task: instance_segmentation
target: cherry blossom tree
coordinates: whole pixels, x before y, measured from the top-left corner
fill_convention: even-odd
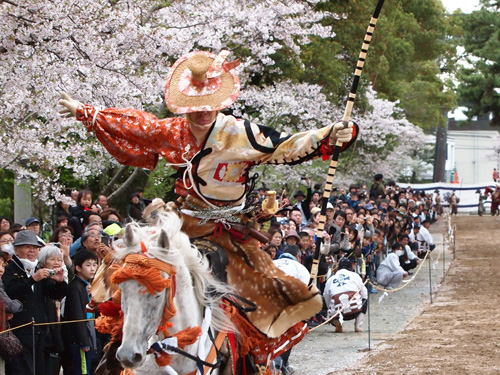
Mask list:
[[[339,163],[339,171],[336,175],[334,185],[343,186],[354,182],[371,181],[375,173],[382,173],[386,179],[398,179],[403,171],[407,172],[416,168],[414,155],[426,142],[423,130],[407,120],[397,102],[377,98],[375,90],[368,88],[367,98],[370,109],[364,113],[354,113],[353,120],[361,127],[357,142],[341,155]],[[260,102],[259,114],[253,121],[271,124],[288,124],[280,127],[287,132],[309,129],[315,127],[331,125],[342,118],[342,110],[333,106],[322,93],[320,86],[306,85],[294,85],[288,81],[252,92],[252,88],[242,95],[239,102],[254,108]],[[295,187],[302,176],[310,176],[312,181],[324,181],[329,162],[318,162],[314,161],[295,166],[273,166],[269,168],[262,167],[260,171],[263,183],[269,186],[282,186],[287,182],[296,182],[290,186]]]
[[[354,150],[348,177],[352,181],[372,181],[374,173],[382,173],[386,179],[398,179],[403,171],[412,165],[415,153],[425,144],[426,140],[423,130],[407,120],[397,102],[377,98],[376,94],[371,88],[367,93],[367,98],[371,109],[358,118],[361,129],[357,149]]]
[[[68,170],[81,181],[99,175],[117,164],[81,123],[58,117],[56,103],[61,91],[68,92],[78,100],[105,107],[130,107],[146,110],[161,116],[168,115],[162,102],[166,73],[176,58],[194,49],[218,51],[228,47],[242,62],[239,71],[243,89],[239,100],[232,109],[235,113],[258,123],[270,125],[289,133],[332,124],[341,118],[342,109],[328,101],[320,86],[277,79],[272,85],[255,85],[255,78],[268,71],[279,78],[280,69],[275,62],[277,52],[284,50],[300,62],[301,47],[312,37],[332,38],[336,35],[321,21],[339,19],[335,13],[314,10],[318,0],[302,1],[298,0],[272,1],[244,0],[236,2],[227,0],[205,2],[192,0],[170,2],[143,0],[8,0],[0,2],[0,75],[3,79],[0,95],[0,117],[2,144],[0,151],[0,168],[14,170],[17,177],[31,178],[35,195],[47,203],[64,187],[60,179],[61,171]],[[374,111],[357,115],[362,130],[357,145],[341,173],[339,182],[362,179],[377,169],[390,177],[423,133],[406,121],[395,103],[378,99],[372,91],[368,97]],[[295,179],[305,171],[320,176],[327,168],[318,162],[300,167],[273,167],[274,172]],[[270,181],[271,175],[263,173],[263,182]]]
[[[0,112],[2,147],[0,151],[0,167],[15,171],[17,176],[32,178],[35,194],[46,201],[61,188],[58,172],[63,168],[70,169],[80,180],[99,174],[107,167],[115,163],[82,125],[58,117],[56,103],[60,92],[65,90],[81,101],[107,107],[116,106],[137,108],[164,115],[163,98],[164,80],[169,67],[175,59],[193,49],[206,49],[217,51],[226,47],[242,58],[241,75],[243,87],[250,86],[252,76],[274,68],[273,54],[284,47],[298,56],[301,44],[308,43],[309,36],[334,37],[329,26],[322,26],[321,21],[325,16],[336,17],[331,14],[313,10],[314,1],[268,1],[246,0],[238,2],[225,0],[206,2],[194,0],[167,2],[142,0],[98,1],[64,0],[9,0],[0,2],[0,75],[4,78],[0,94]]]

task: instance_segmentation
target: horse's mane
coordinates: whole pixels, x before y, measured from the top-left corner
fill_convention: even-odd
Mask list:
[[[185,264],[191,275],[196,299],[199,305],[212,307],[212,327],[216,330],[236,330],[220,306],[221,298],[232,290],[229,286],[215,279],[212,275],[207,258],[201,254],[195,246],[191,244],[188,236],[181,231],[182,221],[175,212],[163,212],[158,214],[155,226],[148,226],[132,223],[127,224],[146,247],[148,254],[153,257],[177,268]],[[141,253],[142,249],[141,243],[130,246],[119,246],[115,253],[115,259],[121,259],[129,254]],[[167,234],[169,245],[168,249],[157,246],[162,230]]]

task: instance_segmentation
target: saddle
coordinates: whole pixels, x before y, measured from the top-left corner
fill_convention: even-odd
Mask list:
[[[216,243],[205,238],[200,237],[198,238],[191,239],[191,243],[196,246],[201,253],[206,256],[209,262],[212,272],[217,279],[227,284],[227,276],[226,267],[228,264],[228,258],[225,251],[221,246]]]

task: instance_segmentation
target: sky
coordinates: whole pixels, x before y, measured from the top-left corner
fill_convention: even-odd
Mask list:
[[[445,8],[449,13],[453,13],[456,9],[460,8],[464,13],[470,13],[474,10],[479,9],[479,0],[441,0]],[[466,120],[467,118],[462,111],[466,109],[465,107],[459,107],[453,112],[449,112],[448,116],[456,119],[457,120]]]
[[[457,9],[459,8],[465,13],[470,13],[474,10],[480,9],[479,8],[479,1],[477,0],[442,0],[442,2],[445,8],[446,9],[451,13]]]

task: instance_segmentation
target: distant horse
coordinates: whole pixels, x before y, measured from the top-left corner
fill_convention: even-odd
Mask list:
[[[490,193],[491,195],[491,215],[493,216],[498,215],[499,211],[500,199],[500,184],[497,183],[495,189],[489,186],[487,186],[485,190],[485,194],[487,197]]]
[[[126,368],[132,369],[135,374],[193,374],[203,366],[196,358],[204,360],[211,349],[213,336],[207,334],[207,328],[216,331],[235,330],[221,307],[221,297],[230,291],[228,286],[214,279],[211,275],[208,263],[190,243],[188,236],[181,231],[181,221],[175,213],[160,214],[155,226],[146,227],[131,223],[125,228],[124,246],[116,250],[115,259],[122,262],[123,266],[113,274],[111,280],[119,285],[121,292],[121,307],[124,319],[121,344],[116,353],[116,358]],[[174,335],[179,348],[184,350],[188,355],[167,353],[161,351],[146,355],[151,345],[166,335]]]

